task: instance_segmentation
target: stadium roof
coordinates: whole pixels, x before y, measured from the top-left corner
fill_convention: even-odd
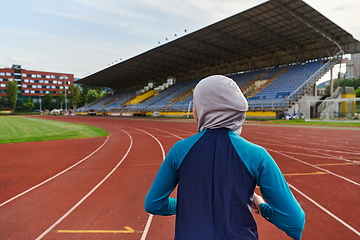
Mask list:
[[[151,82],[158,84],[165,83],[168,77],[173,77],[178,81],[183,81],[203,78],[212,74],[227,74],[250,70],[260,69],[275,66],[334,56],[339,53],[343,54],[360,52],[360,42],[351,35],[301,0],[271,0],[264,3],[165,44],[155,48],[81,79],[76,82],[96,86],[103,86],[121,90],[133,88],[140,88]]]

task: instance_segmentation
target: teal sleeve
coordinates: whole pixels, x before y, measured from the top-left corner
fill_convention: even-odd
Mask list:
[[[152,214],[157,215],[164,215],[162,216],[172,215],[176,214],[177,199],[171,198],[169,196],[178,184],[178,176],[177,171],[182,161],[191,148],[195,143],[206,131],[203,131],[186,139],[178,142],[173,146],[167,155],[159,170],[151,187],[148,193],[145,198],[145,202],[144,206],[146,211]]]
[[[304,228],[305,220],[305,214],[300,205],[295,198],[290,190],[288,185],[284,177],[273,158],[271,156],[263,147],[253,144],[238,136],[233,131],[230,135],[234,146],[240,157],[256,180],[256,184],[260,187],[261,193],[264,199],[267,203],[260,206],[261,215],[270,222],[283,231],[289,236],[294,239],[300,239]]]
[[[260,188],[263,197],[267,204],[261,204],[260,209],[261,215],[270,222],[283,231],[289,236],[294,239],[301,239],[303,228],[304,230],[305,218],[305,214],[298,202],[296,200],[289,188],[287,183],[283,175],[273,159],[267,152],[264,152],[264,157],[258,170],[258,181],[257,183]]]
[[[170,150],[159,170],[151,187],[148,193],[145,198],[145,211],[155,215],[164,215],[162,216],[172,215],[176,214],[176,209],[177,199],[171,198],[169,196],[175,188],[178,182],[177,171],[174,166],[173,157],[172,151]]]

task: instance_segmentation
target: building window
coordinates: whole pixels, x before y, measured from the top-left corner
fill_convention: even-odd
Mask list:
[[[0,77],[0,81],[3,81],[2,77],[1,79]]]
[[[0,84],[0,87],[6,87],[6,85],[4,84]]]
[[[55,79],[55,76],[53,75],[50,76],[52,77],[50,78]]]
[[[35,83],[35,80],[30,80],[30,83]]]
[[[25,84],[22,85],[23,88],[27,88],[27,85]]]
[[[38,73],[37,78],[41,78],[43,76],[39,74]]]
[[[64,89],[64,87],[62,86],[60,86],[60,89]]]
[[[43,83],[44,81],[43,80],[39,80],[39,83]]]
[[[6,76],[11,76],[11,73],[8,73],[7,71]]]
[[[46,86],[47,89],[50,89],[50,86]]]
[[[51,86],[52,89],[56,89],[56,86]]]
[[[35,90],[31,90],[30,93],[34,94],[35,92]]]
[[[47,94],[49,94],[49,91],[44,92]]]
[[[21,73],[14,73],[14,77],[16,75],[21,75]]]
[[[69,89],[68,85],[67,87],[66,85],[65,89]]]
[[[42,85],[37,85],[38,88],[42,88]]]
[[[29,82],[29,79],[24,79],[24,82]]]
[[[36,78],[36,74],[32,74],[31,76],[32,78]]]
[[[62,84],[62,81],[58,81],[58,84]]]
[[[57,84],[57,81],[55,80],[54,79],[53,84]]]
[[[44,83],[48,84],[50,82],[47,80],[45,80]]]
[[[49,79],[50,79],[50,75],[46,75],[46,78]]]
[[[19,87],[21,87],[21,84],[16,85]]]
[[[37,86],[36,85],[32,85],[32,88],[37,88]]]
[[[24,93],[29,93],[29,90],[24,90]]]
[[[41,91],[38,92],[43,93],[45,92],[41,90]]]
[[[0,72],[0,76],[5,76],[5,73],[4,72]]]
[[[22,76],[23,77],[27,77],[27,74],[23,73]]]

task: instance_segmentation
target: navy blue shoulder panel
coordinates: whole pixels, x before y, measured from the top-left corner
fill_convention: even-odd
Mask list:
[[[176,230],[175,239],[205,239],[209,240],[214,239],[257,239],[258,235],[255,221],[252,214],[252,198],[255,187],[255,179],[241,159],[233,146],[227,129],[207,129],[205,133],[192,147],[183,160],[178,169],[178,177],[179,181],[177,197],[177,201]]]

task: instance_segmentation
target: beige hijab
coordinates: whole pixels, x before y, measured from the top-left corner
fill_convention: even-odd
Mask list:
[[[202,79],[196,86],[193,93],[195,107],[198,120],[198,132],[202,131],[206,129],[227,128],[234,131],[239,135],[241,134],[242,125],[245,120],[245,114],[248,109],[248,103],[237,84],[230,78],[220,75],[215,75]]]

